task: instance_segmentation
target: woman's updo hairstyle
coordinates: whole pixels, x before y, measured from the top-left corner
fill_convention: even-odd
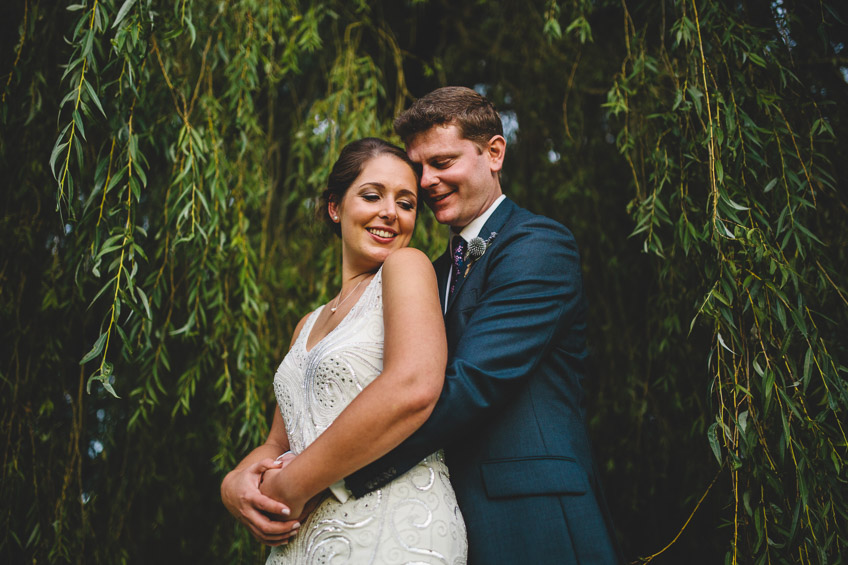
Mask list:
[[[394,156],[406,163],[412,170],[416,178],[416,184],[420,177],[418,168],[409,158],[403,149],[379,138],[369,137],[354,141],[346,145],[342,150],[330,173],[326,188],[321,195],[319,213],[328,224],[335,235],[341,236],[341,229],[339,224],[333,221],[328,212],[328,206],[330,202],[341,203],[347,191],[353,182],[361,173],[367,162],[373,158],[385,154]]]

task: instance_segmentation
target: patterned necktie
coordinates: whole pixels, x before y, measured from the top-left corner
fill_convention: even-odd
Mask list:
[[[465,268],[465,253],[467,242],[460,236],[455,236],[455,246],[453,252],[453,259],[451,285],[450,287],[449,296],[453,295],[456,286],[463,276]]]

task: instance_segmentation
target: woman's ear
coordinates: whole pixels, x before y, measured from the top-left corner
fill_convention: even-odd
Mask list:
[[[339,224],[340,219],[339,217],[340,207],[337,202],[335,197],[330,197],[328,204],[328,213],[332,221]]]

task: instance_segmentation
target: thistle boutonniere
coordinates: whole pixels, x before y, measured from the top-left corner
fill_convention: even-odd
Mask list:
[[[466,276],[474,262],[481,258],[484,254],[488,247],[497,235],[497,232],[492,232],[486,240],[484,240],[480,237],[475,237],[470,240],[467,245],[465,256],[463,260],[466,266],[465,275]]]

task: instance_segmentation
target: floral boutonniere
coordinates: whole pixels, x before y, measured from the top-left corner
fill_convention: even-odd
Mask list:
[[[465,274],[466,277],[474,262],[483,256],[488,247],[497,235],[497,232],[492,232],[486,240],[484,240],[480,237],[474,237],[468,242],[466,252],[463,261],[466,265]]]

